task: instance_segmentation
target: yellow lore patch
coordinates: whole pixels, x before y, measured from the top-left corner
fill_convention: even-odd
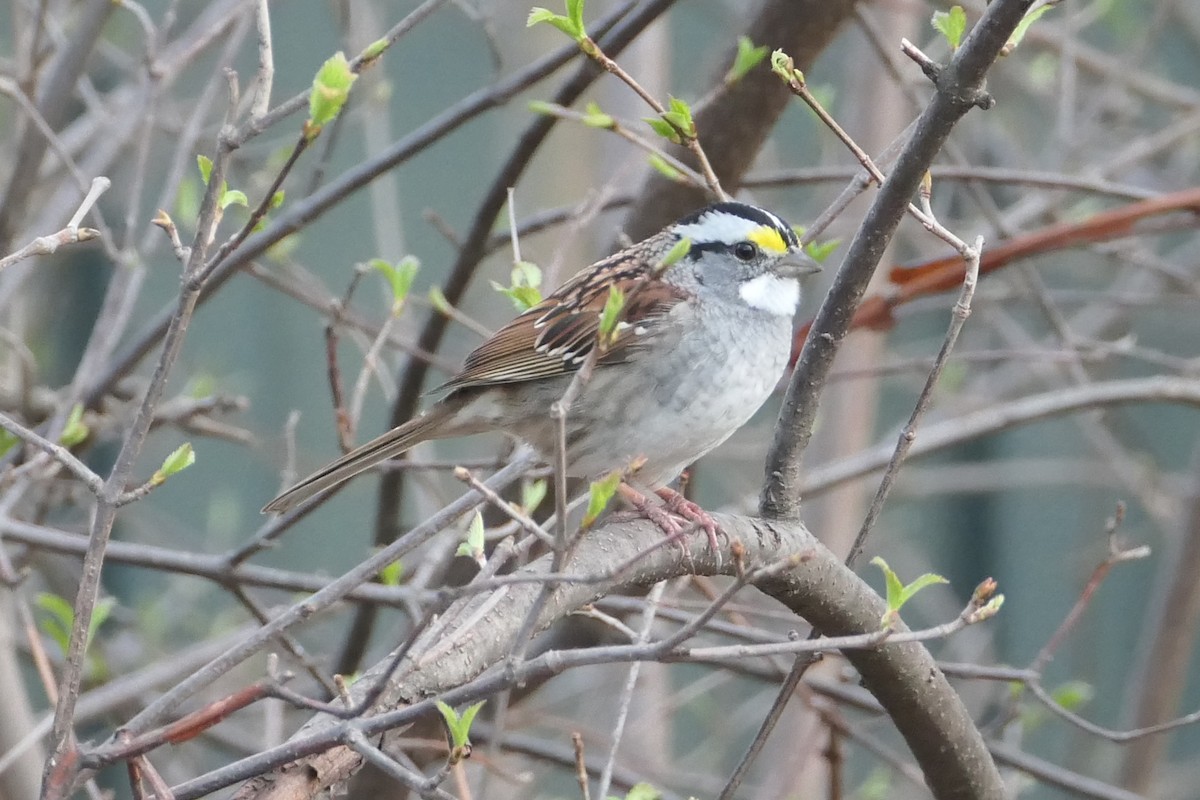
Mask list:
[[[756,228],[748,234],[748,239],[752,241],[765,251],[778,254],[787,252],[787,246],[780,232],[772,227],[764,225]]]

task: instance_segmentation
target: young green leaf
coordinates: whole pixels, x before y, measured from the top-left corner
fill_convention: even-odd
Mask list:
[[[584,32],[583,14],[584,6],[584,0],[566,0],[566,6],[567,14],[573,25],[577,26],[580,31]]]
[[[485,528],[482,514],[478,511],[476,511],[469,525],[466,541],[474,550],[482,552],[485,544]]]
[[[291,259],[291,255],[298,249],[302,241],[302,236],[298,233],[293,233],[282,238],[268,248],[266,252],[267,258],[273,262],[279,264],[286,263]]]
[[[957,50],[961,42],[966,29],[966,17],[965,12],[961,6],[956,5],[951,7],[949,11],[935,11],[931,21],[933,28],[942,34],[950,46],[952,50]]]
[[[532,8],[527,19],[527,27],[531,27],[540,23],[547,23],[569,36],[576,42],[582,42],[586,34],[582,20],[582,0],[567,0],[567,16],[556,14],[544,8],[538,7]]]
[[[483,700],[476,703],[464,710],[461,716],[451,707],[440,699],[434,702],[442,716],[451,739],[452,751],[460,751],[464,748],[469,748],[470,743],[469,738],[470,728],[478,712],[484,704]]]
[[[394,265],[383,259],[373,259],[368,262],[370,267],[381,273],[389,283],[392,293],[393,313],[399,310],[407,296],[420,266],[419,260],[412,256],[407,256]]]
[[[887,612],[883,615],[883,623],[885,627],[891,627],[900,610],[917,592],[930,585],[948,583],[944,577],[931,573],[925,573],[907,585],[903,584],[895,573],[881,557],[876,556],[871,563],[879,567],[885,576]]]
[[[476,511],[469,525],[465,539],[456,550],[456,555],[468,557],[483,565],[485,558],[485,527],[481,513]]]
[[[591,483],[589,491],[589,498],[587,510],[581,523],[581,528],[586,530],[599,518],[616,492],[622,478],[621,470],[615,470],[604,477]]]
[[[823,242],[811,242],[805,246],[805,253],[815,261],[819,263],[823,263],[827,259],[829,255],[839,247],[841,242],[841,238],[836,238]]]
[[[900,596],[903,591],[903,585],[899,578],[882,557],[877,556],[872,559],[871,563],[879,567],[883,572],[885,577],[886,593],[886,599],[887,605],[890,611],[896,611],[899,607],[899,600]]]
[[[169,477],[193,465],[195,461],[195,454],[192,446],[189,442],[183,444],[166,457],[159,468],[151,478],[151,483],[156,486],[161,484]]]
[[[682,259],[690,252],[692,244],[691,238],[684,237],[677,241],[672,247],[656,265],[654,271],[656,275],[660,275],[673,265]]]
[[[277,191],[272,195],[269,206],[272,209],[276,209],[282,206],[285,199],[285,190],[282,189]]]
[[[609,294],[602,312],[599,327],[599,342],[602,349],[607,349],[615,339],[620,315],[623,310],[625,302],[625,294],[615,285],[609,285]]]
[[[400,559],[390,563],[381,569],[378,574],[380,583],[386,586],[399,586],[403,571],[403,563]]]
[[[229,190],[226,183],[223,188],[219,203],[219,207],[223,210],[232,205],[238,205],[244,207],[248,207],[248,198],[241,190]]]
[[[57,644],[63,653],[67,652],[74,614],[73,607],[69,602],[56,594],[45,592],[39,592],[35,597],[35,604],[46,614],[39,625],[40,630]]]
[[[82,421],[83,411],[83,405],[77,403],[71,410],[59,439],[60,444],[71,447],[85,440],[89,434],[89,427]]]
[[[508,297],[519,312],[523,312],[541,302],[542,298],[540,287],[542,279],[542,274],[539,268],[531,262],[525,261],[519,261],[514,264],[511,274],[511,287],[505,287],[495,281],[491,282],[494,289]]]
[[[582,119],[583,124],[590,127],[601,129],[612,129],[615,125],[615,121],[613,117],[603,112],[597,103],[593,102],[589,102],[586,107],[584,115]]]
[[[913,581],[903,587],[900,598],[900,605],[897,610],[910,600],[917,593],[928,586],[940,584],[949,584],[948,580],[942,576],[932,573],[924,573]]]
[[[511,276],[513,286],[523,286],[537,289],[541,286],[542,280],[542,273],[539,267],[534,263],[527,261],[518,261],[514,263]]]
[[[12,434],[6,430],[0,429],[0,457],[4,456],[7,452],[13,448],[20,440],[16,435]]]
[[[509,298],[518,312],[524,312],[538,303],[541,299],[540,293],[536,288],[516,286],[506,287],[492,280],[491,284],[494,289]]]
[[[1013,51],[1021,42],[1031,27],[1041,16],[1054,7],[1052,4],[1044,4],[1034,9],[1025,15],[1015,28],[1013,33],[1005,45],[1001,52],[1004,56]]]
[[[550,116],[556,116],[561,106],[549,102],[537,100],[533,100],[527,104],[527,108],[531,111],[538,114]]]
[[[1070,711],[1078,711],[1094,697],[1094,689],[1089,683],[1078,680],[1072,680],[1064,683],[1057,687],[1050,693],[1055,702],[1062,707]]]
[[[197,162],[203,183],[207,187],[210,177],[213,164],[211,160],[207,156],[201,155],[197,155]]]
[[[348,98],[350,89],[357,76],[351,69],[343,52],[339,51],[327,60],[318,71],[314,79],[310,93],[309,102],[310,113],[306,129],[310,138],[316,135],[323,126],[333,120],[340,112]]]
[[[439,700],[435,700],[435,706],[440,712],[453,740],[454,733],[459,721],[459,715],[454,709],[443,701]]]
[[[737,44],[737,50],[733,64],[724,78],[726,84],[732,84],[738,82],[755,67],[765,59],[770,50],[769,46],[755,46],[752,40],[745,36],[739,36]]]
[[[35,597],[35,603],[46,615],[40,625],[41,630],[58,645],[64,654],[68,650],[70,634],[74,621],[74,608],[66,599],[52,593],[42,592]],[[116,599],[110,596],[101,598],[96,602],[89,625],[85,649],[90,645],[96,632],[111,615],[117,603]]]
[[[646,782],[642,782],[634,785],[626,795],[624,800],[660,800],[663,796],[661,792],[652,785]]]
[[[473,704],[463,711],[460,717],[460,728],[462,736],[458,746],[461,746],[469,743],[469,732],[474,720],[486,701],[480,701]]]
[[[668,179],[677,182],[681,182],[685,179],[682,173],[659,155],[655,153],[651,153],[648,158],[650,166]]]
[[[786,52],[781,49],[777,49],[771,53],[771,65],[772,71],[786,82],[790,82],[794,80],[801,84],[804,84],[804,77],[802,72],[794,67],[794,61]]]
[[[546,497],[548,489],[548,482],[544,479],[538,479],[527,483],[522,490],[521,506],[527,514],[532,514],[540,505]]]
[[[692,140],[696,137],[696,130],[690,107],[686,102],[674,97],[670,97],[668,110],[660,116],[679,131],[682,136]]]
[[[451,307],[448,301],[440,287],[435,286],[430,288],[428,296],[431,304],[438,312],[448,316],[451,311]]]
[[[643,119],[651,128],[655,133],[673,143],[680,144],[682,140],[676,128],[664,119],[657,117],[648,117]]]
[[[382,54],[388,45],[387,38],[382,38],[375,41],[369,45],[361,52],[360,57],[361,61],[366,62],[374,61]]]
[[[92,641],[97,631],[111,615],[117,604],[116,598],[109,596],[98,599],[94,607],[88,630],[87,640],[88,646]]]
[[[973,622],[982,622],[996,615],[1001,609],[1005,601],[1005,596],[1002,594],[996,594],[974,613]]]

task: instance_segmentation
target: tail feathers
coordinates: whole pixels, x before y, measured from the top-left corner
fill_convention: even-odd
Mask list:
[[[358,447],[305,478],[272,500],[262,509],[262,513],[285,513],[311,497],[341,483],[379,463],[403,453],[419,443],[431,439],[459,435],[458,427],[445,425],[459,411],[456,406],[442,402],[431,408],[428,412],[405,423]]]

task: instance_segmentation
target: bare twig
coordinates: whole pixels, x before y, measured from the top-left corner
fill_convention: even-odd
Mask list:
[[[1052,417],[1090,409],[1150,402],[1200,407],[1200,380],[1167,376],[1155,376],[1150,378],[1102,381],[1086,385],[1061,388],[1000,403],[925,426],[920,437],[913,445],[910,455],[927,455],[964,442]],[[884,443],[858,454],[813,471],[800,485],[808,496],[885,467],[895,451],[894,444]]]
[[[609,118],[608,124],[600,127],[613,133],[645,152],[661,159],[680,175],[680,179],[697,187],[711,188],[705,176],[701,175],[665,150],[656,143],[638,135],[614,119]],[[548,103],[538,108],[559,118],[587,124],[594,127],[593,116],[557,105]],[[515,224],[510,228],[515,231]]]
[[[640,661],[636,661],[629,666],[624,686],[617,702],[617,717],[613,724],[610,749],[600,776],[597,794],[601,797],[607,797],[628,713],[640,668]],[[642,617],[642,621],[635,643],[642,644],[649,640],[657,609],[666,587],[666,582],[660,582],[654,586],[648,594]]]
[[[1029,669],[1039,675],[1052,658],[1055,652],[1086,610],[1095,592],[1104,581],[1113,567],[1120,563],[1147,558],[1150,554],[1150,548],[1145,545],[1124,550],[1117,541],[1116,534],[1125,517],[1125,503],[1118,502],[1115,512],[1106,525],[1109,548],[1108,556],[1094,569],[1078,599],[1049,640],[1043,646],[1030,664]]]
[[[983,246],[983,237],[979,236],[971,248],[960,242],[967,267],[961,292],[953,308],[951,320],[942,344],[908,421],[901,432],[894,451],[857,535],[847,555],[847,565],[852,566],[861,553],[867,537],[878,519],[899,471],[914,443],[919,425],[931,402],[934,390],[971,309],[971,303],[978,280],[980,257]],[[925,194],[923,201],[928,212],[928,200]],[[936,221],[930,213],[930,218],[936,226]],[[946,230],[946,235],[953,236]]]
[[[607,71],[615,76],[627,85],[659,115],[675,129],[679,142],[689,150],[696,159],[705,182],[711,194],[721,201],[729,200],[730,196],[722,188],[720,181],[700,143],[697,135],[682,129],[666,117],[667,108],[614,60],[606,54],[597,43],[585,35],[580,43],[580,49]]]
[[[574,749],[576,769],[576,777],[581,793],[581,800],[590,800],[590,786],[584,750],[584,741],[581,733],[574,731],[571,735],[572,744]]]
[[[553,546],[556,538],[545,530],[523,510],[510,503],[489,487],[469,470],[462,467],[454,467],[454,477],[482,494],[492,506],[496,508],[516,522],[526,531],[548,545]]]
[[[104,482],[102,478],[80,461],[66,448],[48,440],[0,412],[0,427],[29,445],[41,451],[56,461],[77,477],[93,494],[100,495]]]
[[[276,632],[285,630],[335,603],[356,587],[367,582],[403,553],[439,532],[447,524],[483,501],[479,494],[470,491],[388,547],[362,562],[315,594],[275,616],[269,623],[157,699],[125,725],[131,731],[140,731],[172,711],[197,691],[212,683],[231,667],[266,646]],[[500,488],[517,479],[530,465],[533,459],[527,456],[524,460],[516,461],[495,474],[488,483],[494,488]]]
[[[274,62],[270,18],[267,0],[258,0],[255,9],[255,23],[258,36],[258,45],[259,67],[255,77],[255,83],[250,111],[252,118],[260,118],[266,115],[269,108],[270,98],[274,74]]]
[[[62,246],[84,242],[97,238],[101,234],[98,230],[91,228],[72,228],[68,227],[50,235],[38,237],[20,249],[0,259],[0,271],[31,256],[53,254]]]

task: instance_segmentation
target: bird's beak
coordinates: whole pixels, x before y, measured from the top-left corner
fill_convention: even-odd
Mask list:
[[[784,258],[778,265],[779,273],[784,277],[800,279],[822,271],[822,266],[802,251],[794,251]]]

